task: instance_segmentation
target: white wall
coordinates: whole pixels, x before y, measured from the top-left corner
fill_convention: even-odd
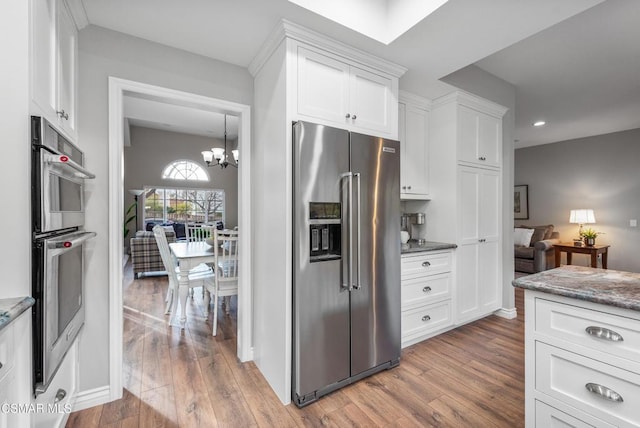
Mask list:
[[[597,238],[596,243],[610,245],[608,260],[610,269],[640,272],[640,259],[637,254],[640,243],[640,227],[630,227],[629,219],[640,219],[640,174],[637,163],[640,159],[640,129],[619,132],[515,150],[515,182],[529,186],[529,220],[518,220],[516,224],[554,224],[562,241],[569,242],[578,235],[578,225],[568,223],[570,209],[594,208],[597,224],[585,226],[606,233]],[[573,255],[573,263],[585,266],[590,265],[587,255]]]
[[[30,164],[29,89],[28,49],[29,33],[28,2],[23,0],[11,0],[4,2],[0,16],[0,44],[3,62],[0,81],[0,129],[2,129],[2,157],[4,161],[0,171],[4,204],[0,217],[4,226],[3,237],[4,246],[0,252],[0,267],[3,274],[0,289],[0,298],[31,295],[30,272],[31,245],[30,184]]]
[[[142,189],[146,186],[163,187],[182,187],[212,189],[221,189],[225,191],[225,227],[232,228],[238,225],[238,169],[230,166],[223,170],[220,166],[207,167],[202,158],[201,152],[216,147],[223,147],[224,141],[219,139],[141,127],[131,126],[131,146],[124,148],[124,167],[125,209],[133,203],[135,198],[126,189]],[[164,169],[169,163],[176,160],[189,160],[198,164],[205,170],[209,177],[209,181],[181,181],[162,179],[161,176]],[[139,209],[138,229],[142,229],[143,213],[143,208],[140,204]],[[237,141],[227,141],[228,150],[236,149]]]
[[[503,237],[503,285],[502,308],[511,309],[515,308],[514,290],[511,284],[514,276],[513,239],[513,209],[514,161],[514,133],[516,89],[513,85],[475,66],[471,65],[447,76],[441,80],[459,88],[499,104],[509,109],[503,117],[503,227],[502,231]]]
[[[109,384],[109,310],[108,305],[110,288],[108,265],[108,78],[112,76],[251,105],[253,97],[253,81],[246,69],[90,25],[79,33],[79,146],[85,151],[87,168],[96,174],[97,178],[91,181],[87,194],[86,228],[98,233],[88,258],[88,269],[92,273],[87,283],[85,330],[80,345],[80,392],[102,387]]]

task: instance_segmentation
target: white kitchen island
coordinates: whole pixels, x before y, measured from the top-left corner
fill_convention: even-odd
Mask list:
[[[578,427],[640,427],[640,274],[576,266],[563,267],[523,277],[513,281],[513,285],[525,289],[525,418],[527,427],[571,426]]]

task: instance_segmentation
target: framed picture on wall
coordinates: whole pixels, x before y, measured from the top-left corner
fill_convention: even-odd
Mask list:
[[[528,194],[528,185],[518,185],[514,187],[514,219],[529,219]]]

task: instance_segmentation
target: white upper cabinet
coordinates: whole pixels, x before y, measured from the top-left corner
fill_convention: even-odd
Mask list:
[[[429,101],[407,93],[401,92],[399,105],[398,136],[401,146],[401,199],[413,199],[426,200],[430,199],[429,188],[428,141],[428,115]]]
[[[297,116],[302,119],[362,133],[397,139],[397,108],[398,79],[373,69],[366,69],[362,66],[328,53],[302,46],[297,47]]]
[[[60,129],[72,142],[77,140],[76,96],[77,78],[77,30],[74,22],[63,0],[31,0],[31,7],[31,110],[32,114],[43,116]]]
[[[458,141],[459,145],[459,161],[475,165],[479,165],[493,167],[500,167],[502,163],[501,157],[502,139],[502,122],[501,117],[496,117],[491,115],[463,105],[458,106],[459,122],[459,137]]]

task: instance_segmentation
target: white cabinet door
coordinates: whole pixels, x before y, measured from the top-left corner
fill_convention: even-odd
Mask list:
[[[458,173],[459,222],[458,279],[458,322],[464,322],[490,313],[498,308],[500,303],[500,286],[501,264],[500,233],[500,171],[464,166],[459,166]]]
[[[307,49],[298,47],[298,69],[297,108],[298,114],[315,118],[321,118],[327,121],[344,126],[347,122],[346,116],[348,112],[350,79],[349,70],[349,65]]]
[[[366,134],[397,138],[397,79],[360,68],[319,52],[300,46],[297,49],[297,113],[299,117],[323,124]]]
[[[362,133],[391,134],[394,127],[393,118],[397,116],[397,111],[394,107],[397,103],[397,99],[393,95],[392,79],[355,67],[350,67],[350,76],[351,82],[350,86],[349,111],[352,129]]]
[[[76,74],[77,60],[77,33],[75,25],[66,8],[61,3],[57,15],[58,53],[57,57],[58,61],[57,70],[57,110],[61,127],[71,136],[75,138],[76,132],[76,82],[77,78]]]
[[[399,135],[402,153],[401,160],[401,197],[405,199],[429,199],[428,151],[428,143],[427,139],[428,125],[428,110],[414,105],[401,103],[399,106]]]
[[[30,48],[31,64],[30,68],[31,72],[31,99],[37,110],[51,121],[56,121],[56,65],[56,0],[32,0],[30,8],[31,44]]]
[[[458,160],[481,166],[492,167],[501,167],[501,119],[497,118],[462,105],[461,104],[458,108],[459,123],[458,121]]]

